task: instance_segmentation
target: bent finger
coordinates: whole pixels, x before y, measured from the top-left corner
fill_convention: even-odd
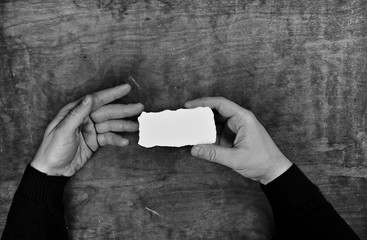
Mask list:
[[[106,121],[99,123],[98,122],[95,126],[98,133],[115,132],[134,132],[138,131],[139,126],[137,122],[125,120],[108,120],[110,121]]]
[[[204,107],[209,107],[218,111],[219,114],[226,118],[230,118],[242,111],[248,111],[235,103],[225,98],[221,97],[204,97],[206,98],[201,98],[190,101],[185,103],[185,107],[189,108]]]
[[[124,138],[119,135],[114,133],[108,132],[109,133],[98,134],[97,137],[98,143],[100,146],[104,146],[108,144],[110,145],[119,146],[121,147],[129,145],[129,140]]]
[[[69,113],[68,113],[60,124],[63,129],[68,132],[71,133],[75,132],[88,116],[91,110],[92,106],[92,99],[90,95],[86,95],[75,107],[71,109]]]
[[[62,107],[54,118],[49,124],[45,132],[46,133],[48,133],[52,131],[67,115],[80,101],[80,99],[66,105]]]
[[[139,114],[143,111],[144,107],[141,103],[136,103],[138,104],[126,104],[128,105],[120,104],[112,104],[101,107],[101,108],[94,112],[90,115],[93,121],[98,123],[113,119],[117,119],[122,118],[134,116]]]

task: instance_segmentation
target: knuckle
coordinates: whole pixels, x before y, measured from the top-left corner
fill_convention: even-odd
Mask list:
[[[97,113],[93,112],[89,115],[90,117],[93,122],[96,122],[97,118],[96,119],[96,114]]]
[[[223,103],[225,103],[227,99],[221,96],[217,96],[219,97],[216,97],[215,101],[217,102],[219,106],[223,105]]]
[[[121,131],[125,131],[127,127],[125,123],[124,125],[124,122],[120,122],[118,125],[118,129]]]
[[[100,125],[102,124],[95,124],[95,128],[97,133],[99,133],[103,131],[103,126]]]
[[[75,107],[70,111],[70,115],[74,117],[78,115],[78,110],[79,112],[78,107],[77,105],[76,107]]]
[[[106,136],[106,140],[107,144],[110,144],[114,142],[116,137],[116,135],[112,133],[107,133]]]
[[[94,93],[94,94],[91,95],[93,100],[96,104],[97,106],[101,106],[104,105],[104,104],[98,95]]]
[[[126,116],[133,108],[133,105],[132,104],[128,104],[126,105],[122,105],[118,107],[120,107],[119,111],[120,111],[122,116]]]
[[[119,142],[120,138],[118,136],[114,135],[112,135],[111,138],[110,142],[111,144],[115,144]]]
[[[221,96],[220,96],[218,97],[217,97],[219,101],[225,101],[227,99]]]
[[[106,127],[108,131],[109,131],[113,130],[113,126],[112,122],[108,121],[106,123]]]
[[[251,118],[255,118],[255,116],[253,112],[249,110],[247,110],[248,114]]]
[[[106,138],[104,134],[99,134],[97,138],[98,142],[99,145],[102,146],[106,145]]]
[[[93,95],[92,94],[88,94],[86,95],[81,99],[85,100],[89,98],[92,98],[93,100]]]
[[[104,118],[106,118],[103,120],[107,120],[112,119],[112,115],[110,111],[106,111]]]
[[[248,110],[245,110],[244,112],[244,116],[247,121],[254,122],[256,119],[255,115],[253,114],[254,113]]]
[[[215,161],[216,157],[216,152],[215,148],[210,148],[208,152],[208,156],[207,156],[210,161]]]

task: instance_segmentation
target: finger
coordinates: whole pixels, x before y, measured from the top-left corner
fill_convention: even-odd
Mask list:
[[[132,87],[128,84],[125,84],[117,86],[116,87],[103,90],[92,94],[93,100],[93,107],[92,111],[94,111],[106,104],[107,104],[126,95],[130,92],[131,88]]]
[[[122,84],[124,85],[120,85],[113,88],[103,90],[92,94],[93,100],[93,110],[95,110],[107,103],[111,102],[115,100],[124,96],[130,92],[131,88],[132,87],[128,84]],[[48,126],[47,130],[51,130],[61,122],[71,110],[72,109],[82,100],[80,99],[77,100],[72,102],[64,106],[58,113]]]
[[[219,114],[217,110],[213,109],[214,117],[216,123],[224,123],[229,119],[225,117],[220,114]]]
[[[244,109],[235,103],[229,100],[222,97],[205,97],[207,98],[202,98],[193,100],[185,103],[185,107],[189,108],[204,107],[209,107],[218,111],[219,114],[226,118],[230,118],[237,114],[239,112],[244,110]]]
[[[54,129],[66,116],[71,110],[72,109],[80,102],[80,98],[79,100],[73,102],[66,105],[59,111],[55,117],[49,124],[45,132],[46,133],[48,133]]]
[[[117,119],[122,118],[129,117],[140,114],[143,111],[144,107],[141,103],[136,103],[138,104],[126,104],[128,105],[120,104],[112,104],[104,106],[99,109],[91,114],[91,117],[93,121],[99,123],[99,122],[103,122],[112,119]]]
[[[97,140],[97,135],[95,127],[95,125],[89,117],[82,126],[83,126],[81,130],[82,130],[83,137],[86,144],[89,149],[93,152],[97,151],[99,146]]]
[[[230,167],[228,163],[229,163],[229,159],[233,158],[234,152],[236,150],[229,148],[211,144],[201,144],[199,145],[195,145],[191,150],[191,154],[196,157],[204,159],[210,161],[225,165]]]
[[[74,108],[72,108],[70,112],[69,112],[61,123],[63,128],[64,126],[67,131],[75,132],[74,131],[83,123],[85,119],[89,114],[92,108],[92,98],[90,95],[86,95]]]
[[[134,132],[138,131],[139,126],[137,122],[124,120],[108,120],[110,121],[106,121],[99,123],[98,122],[95,126],[98,133],[115,132]]]
[[[117,134],[109,132],[109,133],[98,134],[97,137],[98,142],[100,146],[104,146],[108,144],[110,145],[119,146],[121,147],[129,145],[129,140],[126,139]]]

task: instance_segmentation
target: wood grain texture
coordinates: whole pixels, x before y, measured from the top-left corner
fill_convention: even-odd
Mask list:
[[[362,239],[367,239],[367,72],[366,63],[367,5],[364,0],[343,1],[319,0],[222,0],[218,1],[148,0],[115,0],[17,1],[0,1],[0,233],[4,226],[11,201],[25,167],[36,151],[48,122],[63,105],[87,93],[126,82],[133,86],[133,92],[120,102],[143,102],[149,112],[182,107],[185,101],[202,96],[224,96],[253,111],[269,132],[283,152],[302,169],[321,190]],[[100,150],[80,172],[67,185],[65,197],[69,234],[72,239],[102,238],[131,239],[270,239],[275,234],[271,211],[267,201],[257,184],[242,178],[226,168],[189,157],[189,148],[164,148],[144,149],[134,144],[126,148],[106,147]],[[133,76],[136,82],[129,80],[128,75]],[[137,135],[131,137],[135,143]]]

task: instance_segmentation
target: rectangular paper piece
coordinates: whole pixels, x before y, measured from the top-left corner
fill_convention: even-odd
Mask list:
[[[167,110],[160,112],[149,112],[151,113],[144,112],[138,117],[139,127],[139,140],[138,144],[147,148],[158,146],[180,147],[188,145],[207,144],[215,143],[216,139],[216,130],[213,111],[208,107],[200,107],[193,109],[179,109],[175,111]]]

